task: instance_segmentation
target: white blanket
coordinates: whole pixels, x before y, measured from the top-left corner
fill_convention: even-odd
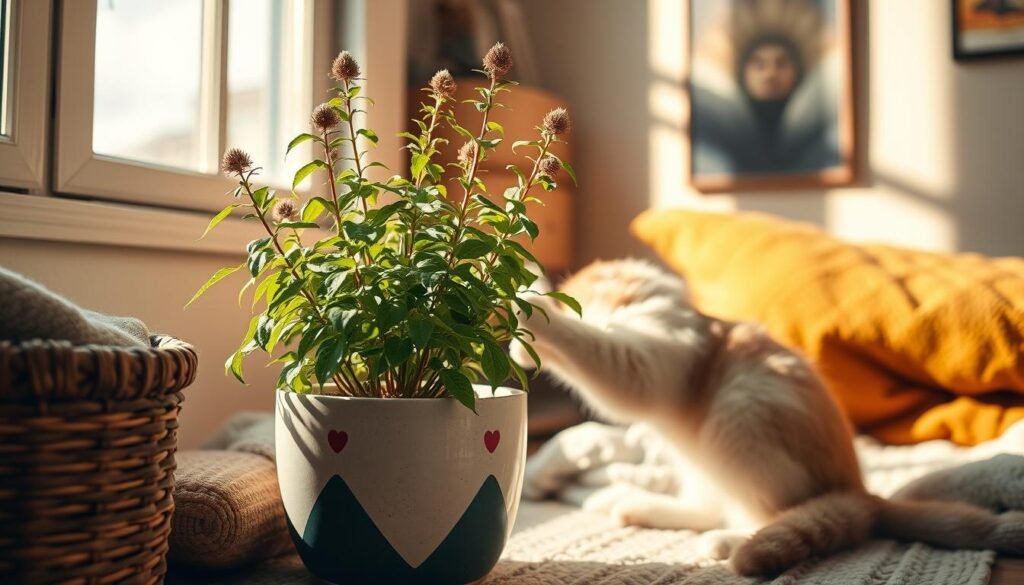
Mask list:
[[[671,495],[681,494],[686,482],[675,459],[673,449],[646,425],[619,427],[589,422],[564,430],[542,447],[527,463],[523,497],[530,499],[554,498],[589,510],[608,510],[623,498],[628,498],[638,490]],[[910,482],[931,473],[989,459],[1001,452],[1024,456],[1024,421],[1013,426],[998,439],[972,447],[961,447],[945,441],[932,441],[910,446],[886,446],[869,437],[856,437],[855,444],[868,489],[878,495],[889,496]],[[992,474],[976,465],[964,469],[973,476],[984,477]],[[998,460],[986,464],[994,473],[1000,471]]]

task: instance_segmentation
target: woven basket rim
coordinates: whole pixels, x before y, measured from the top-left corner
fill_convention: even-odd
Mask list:
[[[20,342],[0,341],[0,404],[14,402],[98,400],[125,400],[162,397],[179,391],[194,382],[198,365],[198,356],[193,346],[173,336],[159,334],[150,336],[151,347],[123,347],[100,345],[74,345],[66,341],[36,339]]]

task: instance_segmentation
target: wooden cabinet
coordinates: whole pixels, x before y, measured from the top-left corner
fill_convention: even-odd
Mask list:
[[[531,140],[539,137],[539,126],[545,114],[556,107],[566,107],[565,103],[546,91],[524,86],[513,86],[512,91],[499,93],[499,101],[505,106],[492,109],[489,119],[503,126],[505,138],[491,154],[481,167],[481,177],[487,185],[491,195],[499,199],[506,188],[516,184],[515,174],[505,168],[510,164],[516,164],[527,174],[532,162],[525,157],[534,154],[524,147],[513,154],[511,144],[518,140]],[[553,192],[546,192],[536,186],[531,193],[544,203],[530,203],[530,216],[538,225],[541,235],[529,247],[549,272],[563,272],[572,268],[574,259],[575,219],[574,208],[575,189],[570,179],[562,173],[557,179],[560,188]],[[482,115],[472,105],[463,101],[480,98],[475,89],[484,79],[480,78],[457,78],[458,89],[455,96],[455,112],[462,125],[474,132],[479,130]],[[445,124],[437,130],[437,135],[449,141],[436,161],[443,165],[456,162],[458,150],[465,140]],[[410,116],[417,115],[425,94],[418,89],[410,93],[409,108]],[[556,143],[551,151],[568,162],[572,163],[571,144]]]

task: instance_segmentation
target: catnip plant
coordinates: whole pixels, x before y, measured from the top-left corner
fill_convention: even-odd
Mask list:
[[[299,392],[335,393],[354,397],[453,398],[474,409],[473,382],[484,380],[494,387],[514,375],[527,388],[528,376],[502,346],[516,338],[540,366],[521,318],[543,310],[530,303],[527,295],[541,265],[519,239],[538,237],[538,227],[529,217],[527,203],[538,203],[537,188],[553,191],[560,171],[575,181],[572,167],[549,150],[570,131],[570,118],[563,108],[552,109],[540,122],[535,137],[512,144],[528,165],[507,167],[518,180],[495,197],[488,189],[480,165],[504,139],[504,128],[489,117],[515,83],[506,78],[513,62],[509,48],[498,42],[483,59],[485,82],[470,101],[480,115],[469,130],[458,122],[453,111],[456,80],[444,69],[432,77],[416,122],[419,133],[402,133],[410,159],[408,176],[396,175],[380,182],[369,178],[367,170],[384,165],[369,158],[379,136],[357,123],[373,102],[361,93],[361,68],[349,52],[342,52],[332,64],[333,97],[313,110],[310,132],[295,136],[285,151],[310,142],[318,156],[295,173],[290,194],[255,184],[259,169],[242,149],[229,149],[223,156],[222,171],[239,181],[232,202],[209,222],[208,231],[240,207],[246,219],[260,223],[267,235],[248,243],[246,262],[219,270],[200,288],[190,303],[218,281],[237,271],[246,270],[250,277],[238,297],[252,289],[252,306],[262,309],[252,317],[239,349],[226,361],[226,370],[243,382],[243,358],[260,349],[281,365],[278,387]],[[434,160],[442,148],[454,147],[435,135],[444,123],[466,141],[458,149],[457,161],[446,168]],[[306,178],[324,180],[304,202],[294,192]],[[548,292],[550,296],[579,312],[578,303],[562,293]]]

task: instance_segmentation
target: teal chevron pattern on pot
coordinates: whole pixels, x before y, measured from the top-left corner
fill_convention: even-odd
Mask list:
[[[299,554],[311,571],[323,578],[340,583],[399,583],[413,585],[440,585],[472,582],[485,576],[496,563],[504,547],[508,530],[504,499],[496,478],[489,475],[456,525],[424,563],[414,568],[404,561],[378,529],[340,476],[334,476],[318,497],[302,537],[289,525]]]

